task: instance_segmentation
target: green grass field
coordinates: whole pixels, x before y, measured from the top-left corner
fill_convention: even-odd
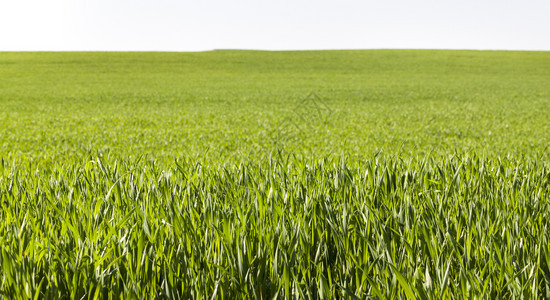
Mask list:
[[[550,52],[387,50],[306,52],[218,51],[195,53],[0,53],[0,298],[71,299],[137,298],[232,299],[238,298],[381,299],[550,298]]]

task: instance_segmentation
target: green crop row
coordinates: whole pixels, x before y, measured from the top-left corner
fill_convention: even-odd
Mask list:
[[[0,239],[1,255],[0,296],[8,298],[192,298],[196,299],[275,298],[365,299],[520,298],[550,297],[550,203],[550,167],[547,162],[535,159],[491,159],[459,155],[446,158],[399,159],[374,156],[364,161],[340,159],[301,159],[280,156],[257,163],[210,165],[190,160],[177,161],[168,167],[157,166],[153,160],[133,161],[106,161],[99,159],[81,163],[51,165],[45,168],[2,160],[0,167]]]

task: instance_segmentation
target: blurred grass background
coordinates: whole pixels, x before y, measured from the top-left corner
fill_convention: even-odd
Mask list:
[[[475,152],[490,155],[548,155],[550,125],[550,52],[394,50],[366,50],[362,51],[305,51],[297,52],[219,51],[192,53],[73,53],[69,52],[47,53],[0,53],[0,154],[5,157],[50,161],[60,161],[103,154],[121,158],[145,155],[158,161],[172,162],[175,157],[206,156],[212,161],[262,159],[277,151],[310,157],[345,155],[361,159],[381,151],[389,155],[414,156],[427,154],[442,155],[455,152]]]

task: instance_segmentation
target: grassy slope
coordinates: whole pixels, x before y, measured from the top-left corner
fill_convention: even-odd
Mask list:
[[[324,156],[331,153],[367,156],[379,150],[392,154],[401,151],[415,155],[431,152],[443,154],[473,150],[493,154],[539,154],[549,145],[550,120],[547,116],[550,109],[550,52],[407,51],[377,50],[362,51],[265,52],[243,51],[219,51],[199,53],[0,53],[0,100],[3,108],[0,113],[0,152],[4,155],[58,158],[110,152],[122,157],[139,153],[162,159],[203,152],[208,148],[212,157],[225,159],[263,156],[277,148],[309,155]],[[320,111],[320,118],[308,108],[295,109],[311,93],[318,95],[331,111]]]

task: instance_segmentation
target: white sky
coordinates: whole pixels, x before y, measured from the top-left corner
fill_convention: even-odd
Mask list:
[[[367,0],[363,1],[355,0],[280,0],[276,1],[256,0],[194,0],[47,0],[0,0],[0,50],[80,50],[191,51],[225,48],[279,50],[304,49],[353,49],[396,48],[550,50],[550,0]]]

